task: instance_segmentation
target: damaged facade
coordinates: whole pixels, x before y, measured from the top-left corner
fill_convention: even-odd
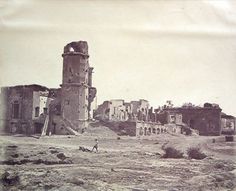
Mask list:
[[[167,108],[162,111],[172,114],[181,114],[183,123],[188,125],[191,129],[194,129],[198,131],[200,135],[220,135],[221,133],[221,108],[217,105],[205,103],[203,107],[181,107]]]
[[[120,122],[118,126],[123,131],[129,132],[129,135],[136,136],[154,135],[166,132],[187,134],[196,133],[200,135],[213,136],[221,135],[221,133],[229,134],[235,134],[235,117],[224,114],[221,113],[222,109],[216,104],[205,103],[203,107],[190,105],[185,105],[181,107],[174,107],[172,105],[157,109],[149,108],[148,101],[144,100],[136,101],[131,101],[130,103],[126,103],[122,100],[117,108],[122,108],[122,112],[125,111],[126,118],[116,118],[110,117],[116,109],[110,109],[112,101],[107,101],[100,105],[99,106],[95,113],[98,119],[112,122],[116,121]]]
[[[55,89],[51,89],[38,85],[15,86],[11,87],[5,87],[1,88],[1,122],[3,125],[5,131],[11,133],[38,134],[75,134],[80,130],[87,127],[87,124],[90,117],[91,104],[96,96],[96,88],[92,87],[92,75],[93,69],[89,64],[88,57],[89,59],[87,42],[83,41],[73,42],[68,44],[64,47],[64,51],[62,55],[63,59],[63,76],[61,88]]]
[[[48,114],[48,110],[50,102],[53,98],[50,97],[50,89],[39,85],[28,85],[24,86],[4,87],[1,88],[1,118],[3,125],[5,131],[9,133],[17,133],[30,134],[41,133],[45,121]]]
[[[225,115],[227,114],[223,113],[221,115],[221,120],[222,134],[235,134],[236,132],[236,119],[235,117],[230,115]]]
[[[149,108],[149,101],[142,99],[138,101],[124,102],[124,100],[116,100],[104,101],[103,104],[99,105],[97,109],[94,113],[95,118],[102,121],[106,121],[109,127],[116,131],[121,131],[124,135],[137,136],[148,136],[157,135],[163,133],[181,133],[182,117],[179,113],[175,115],[175,120],[173,120],[173,114],[170,119],[170,115],[163,115],[163,123],[160,122],[157,113],[153,114],[152,112],[153,108]]]
[[[139,99],[141,100],[137,101],[126,102],[122,100],[117,99],[115,100],[104,101],[103,104],[99,105],[97,109],[94,112],[95,119],[96,118],[102,120],[116,121],[120,121],[135,120],[145,121],[149,118],[148,117],[149,104],[147,100]]]

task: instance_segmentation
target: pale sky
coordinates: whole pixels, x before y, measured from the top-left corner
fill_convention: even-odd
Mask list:
[[[164,104],[166,100],[172,100],[177,107],[185,102],[191,102],[196,105],[206,102],[218,103],[225,113],[236,116],[236,85],[236,1],[222,0],[203,1],[199,0],[159,0],[154,1],[148,0],[126,0],[110,1],[88,0],[84,1],[54,0],[0,0],[0,86],[8,86],[26,84],[37,84],[57,88],[62,81],[62,56],[63,48],[68,42],[83,40],[87,41],[89,46],[90,64],[94,69],[93,84],[98,89],[97,100],[98,104],[110,99],[123,99],[127,101],[141,99],[147,99],[154,108]]]

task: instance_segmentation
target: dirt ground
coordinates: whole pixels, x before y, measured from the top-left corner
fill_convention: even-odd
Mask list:
[[[236,142],[225,142],[223,137],[214,137],[192,136],[163,134],[156,137],[140,138],[123,136],[118,138],[115,133],[104,127],[89,128],[87,132],[80,136],[55,136],[38,138],[36,137],[26,137],[21,135],[9,136],[0,136],[0,169],[1,175],[0,190],[59,190],[64,191],[77,190],[89,190],[93,191],[100,190],[122,190],[142,191],[146,190],[165,191],[199,191],[210,190],[214,191],[223,190],[236,190],[236,165],[235,154]],[[163,147],[171,146],[184,152],[184,158],[177,159],[165,158],[162,157],[164,153]],[[198,147],[208,156],[202,160],[190,159],[187,156],[187,149],[190,147]],[[92,150],[96,137],[98,140],[98,152],[87,152],[85,148]]]

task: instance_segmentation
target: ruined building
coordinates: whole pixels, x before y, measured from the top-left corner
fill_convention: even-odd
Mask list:
[[[41,134],[75,134],[79,131],[87,127],[90,116],[91,104],[96,95],[96,88],[92,87],[92,76],[93,68],[89,66],[88,56],[88,47],[87,42],[83,41],[71,42],[64,47],[64,51],[62,55],[63,59],[63,72],[61,88],[56,89],[52,89],[37,85],[16,86],[10,87],[5,87],[1,88],[1,124],[5,131],[10,133]]]
[[[63,78],[61,88],[61,116],[72,123],[76,128],[86,127],[89,116],[89,110],[96,93],[96,88],[91,87],[92,83],[92,72],[93,68],[90,68],[88,58],[89,58],[88,51],[88,47],[87,42],[81,41],[79,42],[73,42],[68,44],[64,47],[63,60]]]
[[[174,115],[181,114],[183,123],[187,124],[190,128],[198,130],[200,135],[220,135],[221,133],[221,111],[222,111],[219,105],[213,104],[205,103],[203,107],[192,106],[190,107],[179,107],[167,108],[163,109],[163,112],[169,114],[173,116]]]
[[[115,121],[125,121],[130,120],[137,121],[135,120],[143,121],[147,121],[148,119],[149,102],[147,100],[141,99],[138,101],[125,102],[124,100],[120,99],[112,99],[114,100],[105,101],[100,105],[98,107],[95,111],[94,114],[95,118],[102,120]]]
[[[235,134],[236,132],[236,118],[234,116],[225,114],[226,113],[221,113],[221,120],[222,134]]]
[[[104,122],[113,130],[117,131],[124,135],[137,136],[156,136],[162,133],[180,133],[182,123],[182,119],[178,120],[180,124],[177,125],[175,121],[168,120],[173,124],[163,124],[158,121],[151,120],[152,108],[149,109],[149,103],[147,100],[141,99],[138,101],[124,102],[124,100],[116,99],[117,100],[104,101],[103,104],[99,105],[97,109],[94,113],[95,118]],[[166,120],[169,116],[165,115]]]
[[[191,105],[192,104],[184,105],[181,107],[173,107],[173,104],[169,104],[169,105],[162,108],[155,109],[153,113],[153,107],[149,108],[148,101],[144,100],[136,101],[131,101],[130,103],[126,103],[122,100],[115,100],[116,105],[113,100],[110,101],[106,101],[98,107],[95,113],[98,119],[103,120],[110,122],[120,122],[115,124],[119,130],[121,130],[126,133],[133,136],[154,135],[165,132],[188,134],[195,133],[206,136],[211,135],[221,135],[221,133],[230,134],[235,134],[236,130],[235,126],[236,122],[235,117],[227,115],[222,113],[222,109],[216,104],[205,103],[203,107]]]
[[[1,125],[2,131],[13,133],[19,133],[28,134],[41,133],[48,111],[49,103],[53,98],[49,97],[51,96],[50,91],[48,88],[38,85],[27,85],[23,86],[5,87],[1,88]]]

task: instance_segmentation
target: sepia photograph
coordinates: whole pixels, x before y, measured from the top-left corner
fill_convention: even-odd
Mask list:
[[[0,0],[0,184],[0,191],[156,191],[236,191],[236,29],[236,0],[118,0],[114,1],[102,0]]]

